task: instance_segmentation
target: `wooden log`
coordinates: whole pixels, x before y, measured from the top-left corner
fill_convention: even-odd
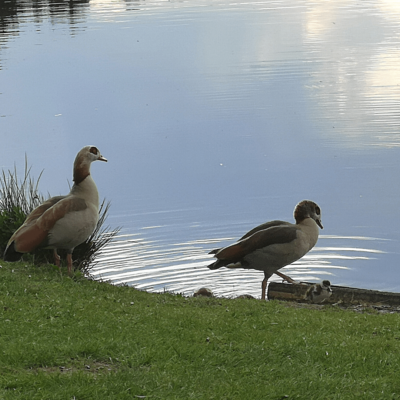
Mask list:
[[[382,304],[392,306],[400,306],[400,293],[383,292],[379,291],[347,287],[337,286],[332,286],[332,295],[321,304],[335,304],[335,303],[356,305],[357,304],[363,305]],[[268,299],[285,300],[303,302],[308,302],[305,298],[308,289],[312,283],[304,282],[300,285],[294,284],[279,283],[270,281],[268,289]]]

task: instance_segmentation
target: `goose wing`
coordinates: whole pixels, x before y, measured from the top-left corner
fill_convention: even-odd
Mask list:
[[[256,250],[259,249],[276,244],[280,244],[289,243],[296,239],[297,235],[297,228],[293,225],[279,225],[277,226],[273,226],[266,229],[258,230],[250,236],[245,235],[245,238],[231,245],[219,250],[215,253],[215,257],[221,260],[228,260],[231,262],[237,262],[247,255]]]
[[[80,211],[88,208],[84,199],[70,196],[57,196],[48,200],[34,210],[28,216],[23,225],[13,234],[8,243],[6,251],[13,242],[14,244],[14,248],[16,252],[24,253],[29,252],[39,247],[45,247],[49,231],[53,228],[57,221],[61,220],[67,213],[74,211]]]
[[[292,226],[294,225],[287,222],[278,220],[273,220],[275,221],[270,221],[262,224],[252,229],[239,239],[239,241],[240,241],[249,237],[253,235],[254,233],[277,226],[283,226],[281,225],[288,226]],[[213,250],[208,253],[211,254],[216,254],[221,250],[223,249],[219,248]]]

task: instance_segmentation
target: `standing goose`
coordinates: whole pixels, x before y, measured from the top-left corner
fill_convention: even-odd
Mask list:
[[[99,206],[99,197],[96,185],[90,174],[91,163],[96,160],[107,161],[95,146],[85,146],[77,155],[74,163],[73,176],[74,183],[69,194],[65,196],[59,196],[53,197],[44,202],[29,214],[21,227],[13,234],[8,243],[4,255],[4,261],[16,261],[20,259],[23,253],[28,253],[40,248],[53,248],[55,263],[60,268],[60,258],[56,249],[67,249],[67,255],[68,275],[72,274],[72,253],[75,247],[85,241],[93,232],[98,222]]]
[[[209,253],[214,255],[218,260],[207,267],[213,270],[221,267],[253,269],[264,272],[264,278],[262,282],[262,294],[261,298],[265,299],[266,288],[268,279],[275,273],[291,283],[296,283],[291,278],[277,271],[287,265],[288,265],[301,258],[313,248],[317,242],[319,234],[318,226],[323,229],[321,221],[321,210],[317,204],[308,200],[304,200],[297,204],[294,211],[295,224],[283,221],[276,220],[259,225],[244,235],[240,240],[233,244],[223,248],[214,250]]]

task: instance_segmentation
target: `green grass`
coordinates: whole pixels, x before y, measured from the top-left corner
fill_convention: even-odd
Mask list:
[[[400,399],[400,314],[361,314],[328,306],[317,310],[292,307],[288,304],[274,301],[185,298],[179,295],[146,293],[127,287],[116,287],[108,284],[86,280],[78,275],[73,279],[60,275],[54,266],[37,267],[1,262],[0,278],[0,399],[7,399],[218,399]]]

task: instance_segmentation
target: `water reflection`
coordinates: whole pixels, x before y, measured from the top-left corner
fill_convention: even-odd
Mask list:
[[[400,35],[399,23],[400,9],[397,2],[388,0],[380,2],[363,2],[356,4],[350,4],[346,1],[339,1],[332,3],[314,3],[306,13],[306,36],[307,46],[315,58],[315,67],[313,71],[313,85],[309,89],[310,97],[317,101],[319,110],[332,123],[326,135],[332,135],[337,141],[337,134],[343,135],[346,139],[344,145],[358,147],[362,144],[367,146],[374,145],[390,147],[400,145],[398,132],[399,124],[398,103],[400,96],[400,54],[398,50]],[[330,46],[323,45],[331,42]]]
[[[199,95],[211,102],[220,116],[229,116],[232,111],[245,115],[252,112],[255,117],[275,112],[274,104],[259,92],[268,90],[274,93],[273,100],[279,102],[282,93],[299,90],[304,92],[300,102],[306,101],[319,117],[314,121],[325,135],[337,144],[341,143],[347,147],[365,145],[393,147],[400,144],[398,132],[399,123],[398,102],[400,95],[400,53],[397,45],[400,34],[400,9],[393,1],[349,3],[345,1],[312,3],[305,0],[293,0],[289,2],[233,2],[220,1],[195,3],[159,1],[155,2],[111,0],[37,1],[12,0],[0,3],[1,27],[0,44],[4,45],[24,28],[26,21],[34,23],[36,32],[40,32],[44,23],[49,21],[52,25],[68,23],[71,35],[88,28],[87,17],[109,25],[122,23],[120,29],[131,29],[138,15],[131,11],[140,11],[141,23],[145,23],[148,16],[154,20],[161,18],[172,25],[191,23],[201,34],[194,38],[196,44],[187,67],[197,69],[203,78],[191,81],[194,96]],[[235,51],[230,50],[235,42]],[[282,85],[293,85],[285,89]]]
[[[20,32],[25,30],[27,20],[35,25],[35,32],[38,33],[42,30],[41,25],[48,20],[53,24],[61,24],[68,23],[71,35],[75,34],[77,29],[77,25],[84,21],[84,13],[89,5],[90,0],[76,0],[64,1],[56,0],[34,1],[10,0],[0,2],[0,50],[8,47],[7,42],[19,36]],[[78,29],[83,30],[83,26]]]
[[[77,18],[85,11],[89,5],[90,0],[72,0],[68,1],[52,0],[33,1],[21,0],[9,0],[0,2],[0,20],[1,30],[3,34],[7,34],[7,31],[15,32],[18,27],[23,27],[28,17],[34,24],[42,24],[49,16],[52,23],[68,22],[71,24],[78,22]]]

